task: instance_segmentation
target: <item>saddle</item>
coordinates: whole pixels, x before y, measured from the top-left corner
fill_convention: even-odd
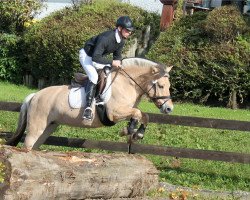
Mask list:
[[[103,69],[97,70],[98,76],[98,80],[99,80],[96,87],[96,92],[95,97],[97,97],[98,98],[103,91],[106,85],[107,79],[106,79],[108,75],[111,71],[109,66],[105,66]],[[71,87],[85,87],[87,84],[89,80],[87,76],[88,75],[86,75],[82,73],[74,73],[74,78],[71,82]]]
[[[104,126],[112,126],[116,124],[112,121],[111,122],[107,116],[107,114],[105,105],[102,104],[104,103],[98,103],[98,102],[102,102],[102,100],[100,97],[100,96],[105,88],[107,81],[107,77],[110,72],[110,67],[107,66],[102,69],[98,70],[98,80],[99,80],[97,85],[95,97],[97,102],[96,104],[96,110],[100,120]],[[71,87],[74,88],[78,87],[78,88],[86,86],[89,80],[87,76],[84,74],[80,73],[76,73],[74,74],[74,78],[71,82]]]

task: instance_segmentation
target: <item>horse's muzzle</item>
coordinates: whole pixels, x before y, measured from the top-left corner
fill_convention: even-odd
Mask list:
[[[154,97],[152,98],[155,104],[160,110],[161,113],[168,114],[172,112],[173,110],[173,106],[174,108],[171,98],[171,96],[161,96],[159,97]]]
[[[170,114],[173,110],[174,106],[173,105],[171,101],[171,103],[169,102],[165,102],[161,107],[160,109],[161,113],[168,114]]]

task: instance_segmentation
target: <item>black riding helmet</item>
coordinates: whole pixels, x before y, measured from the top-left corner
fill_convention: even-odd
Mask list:
[[[123,16],[119,17],[116,23],[116,27],[121,26],[121,27],[126,29],[130,31],[133,31],[134,29],[132,21],[128,16]]]

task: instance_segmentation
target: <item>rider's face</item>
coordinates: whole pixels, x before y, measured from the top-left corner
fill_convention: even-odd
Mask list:
[[[125,28],[119,27],[118,28],[120,32],[122,37],[126,39],[133,33]]]

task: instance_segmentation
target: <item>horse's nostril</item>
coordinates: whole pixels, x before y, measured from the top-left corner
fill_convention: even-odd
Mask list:
[[[173,111],[172,110],[170,107],[166,107],[168,108],[166,109],[168,113]]]

